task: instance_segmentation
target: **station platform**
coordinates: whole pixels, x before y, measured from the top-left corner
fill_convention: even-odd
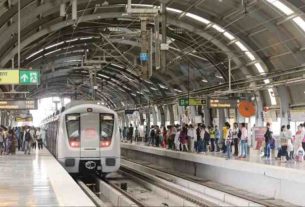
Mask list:
[[[31,155],[26,155],[22,152],[19,152],[15,155],[4,155],[0,156],[0,164],[1,168],[0,175],[0,206],[95,206],[93,203],[72,178],[50,153],[46,148],[42,150],[34,150]]]
[[[240,159],[225,160],[223,153],[210,152],[206,154],[202,154],[168,150],[168,149],[146,146],[142,143],[138,142],[133,144],[127,143],[121,143],[122,156],[132,159],[140,159],[171,170],[174,170],[188,174],[197,176],[204,179],[235,187],[246,190],[253,193],[269,197],[273,199],[280,199],[298,205],[305,206],[305,193],[304,189],[305,181],[305,162],[288,162],[284,163],[279,160],[272,159],[268,160],[261,158],[258,151],[252,149],[250,153],[250,158],[240,160]]]

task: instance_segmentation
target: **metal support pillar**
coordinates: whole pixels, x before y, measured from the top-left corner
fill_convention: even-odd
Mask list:
[[[225,113],[225,109],[218,109],[219,119],[219,129],[221,134],[221,138],[223,136],[222,131],[222,130],[224,126],[225,120],[226,122]]]
[[[170,104],[169,106],[168,104],[169,116],[170,125],[174,125],[174,120],[175,122],[174,117],[173,105]]]
[[[165,117],[166,119],[165,114],[163,107],[164,106],[158,106],[158,109],[160,113],[160,118],[161,126],[165,126],[165,119],[166,121]]]
[[[167,22],[166,7],[166,3],[162,2],[164,3],[161,3],[161,18],[162,23],[161,27],[162,37],[162,45],[167,44]],[[166,71],[167,60],[166,57],[166,50],[165,50],[161,48],[161,68],[162,72]]]
[[[204,109],[204,122],[206,126],[212,125],[211,124],[211,116],[210,109],[206,107]]]
[[[283,86],[279,86],[278,88],[277,86],[277,91],[280,98],[280,111],[281,121],[281,125],[288,125],[290,122],[290,112],[289,107],[290,109],[290,103],[289,94],[287,90],[287,87]]]
[[[263,106],[263,101],[259,92],[257,95],[256,93],[256,116],[255,123],[256,127],[262,127],[264,125],[264,121]]]

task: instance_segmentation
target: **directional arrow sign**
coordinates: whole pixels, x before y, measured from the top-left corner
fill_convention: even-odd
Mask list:
[[[40,83],[40,72],[36,70],[20,70],[19,73],[19,83],[23,85],[39,85]]]

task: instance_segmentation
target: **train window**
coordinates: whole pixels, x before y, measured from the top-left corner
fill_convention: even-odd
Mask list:
[[[100,114],[100,147],[106,147],[110,146],[112,139],[114,124],[114,115],[112,114]]]
[[[80,114],[67,114],[66,117],[66,125],[69,142],[70,146],[76,148],[80,147]]]

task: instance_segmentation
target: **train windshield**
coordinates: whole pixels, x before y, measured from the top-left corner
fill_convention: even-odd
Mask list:
[[[100,114],[100,140],[103,144],[104,145],[110,145],[112,139],[114,124],[114,115],[112,114]]]
[[[66,125],[69,142],[72,147],[79,147],[80,137],[80,114],[78,113],[76,114],[70,114],[66,115]]]

